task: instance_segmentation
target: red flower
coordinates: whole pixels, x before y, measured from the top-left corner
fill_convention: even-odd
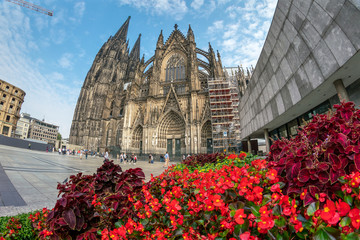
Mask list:
[[[169,205],[167,206],[166,207],[166,211],[170,213],[170,214],[177,215],[179,210],[183,209],[180,207],[182,206],[180,206],[178,201],[174,199],[175,200],[173,200],[167,204]]]
[[[326,222],[329,224],[333,225],[337,223],[340,219],[340,216],[338,212],[336,212],[336,208],[334,202],[330,201],[332,200],[327,200],[326,205],[325,203],[323,211],[321,211],[320,217]]]
[[[241,240],[249,240],[250,238],[250,232],[246,232],[244,233],[239,236]]]
[[[336,202],[336,206],[337,210],[339,213],[339,214],[341,217],[346,216],[346,214],[350,211],[350,207],[347,203],[343,202],[340,199],[339,202]]]
[[[239,158],[242,159],[243,159],[248,155],[244,152],[243,152],[239,154]]]
[[[353,208],[355,209],[350,210],[349,214],[348,214],[351,219],[351,224],[355,229],[359,229],[360,225],[360,210],[357,208]]]
[[[247,218],[245,217],[248,215],[244,214],[244,209],[240,209],[236,210],[234,217],[235,221],[239,224],[241,225],[245,223],[244,222],[243,218]]]
[[[224,200],[222,200],[220,195],[215,195],[212,200],[213,200],[213,205],[216,207],[223,207],[225,205],[223,201]]]
[[[280,193],[281,192],[280,185],[281,184],[275,184],[273,185],[272,185],[270,189],[272,191],[270,192],[276,193],[276,192]]]
[[[270,229],[274,226],[274,220],[270,217],[266,216],[262,216],[260,220],[262,221],[258,222],[258,226],[260,229],[259,233],[260,231],[262,232],[261,230],[265,230],[266,231]]]
[[[266,173],[266,177],[271,180],[274,180],[277,176],[277,171],[275,169],[271,169]]]

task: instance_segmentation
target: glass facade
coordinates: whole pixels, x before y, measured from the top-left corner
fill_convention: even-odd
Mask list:
[[[275,129],[270,132],[270,138],[275,141],[276,140],[280,138],[288,138],[288,139],[296,136],[297,134],[298,128],[305,125],[306,123],[311,121],[314,115],[327,113],[331,108],[330,102],[327,100],[316,107],[289,122]]]

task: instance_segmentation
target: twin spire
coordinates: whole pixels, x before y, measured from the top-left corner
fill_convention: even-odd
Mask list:
[[[122,42],[126,42],[128,46],[128,43],[127,36],[129,24],[131,17],[130,15],[127,19],[117,32],[113,38]],[[139,36],[132,49],[130,53],[130,58],[134,60],[140,60],[140,44],[141,34],[139,34]]]

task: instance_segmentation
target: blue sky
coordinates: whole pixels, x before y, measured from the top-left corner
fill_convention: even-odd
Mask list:
[[[272,20],[277,0],[89,0],[85,1],[69,0],[32,0],[31,2],[53,11],[55,15],[51,17],[6,1],[0,0],[0,78],[26,91],[25,101],[20,112],[27,112],[32,116],[60,126],[60,132],[65,138],[69,136],[72,118],[81,87],[86,76],[98,51],[104,42],[119,29],[126,19],[131,16],[128,37],[131,48],[141,32],[141,55],[145,53],[145,61],[154,54],[157,38],[162,28],[165,41],[174,29],[175,22],[179,26],[179,30],[186,34],[190,23],[194,33],[197,47],[208,51],[208,42],[211,42],[212,47],[220,52],[224,66],[231,67],[240,65],[244,67],[255,66]]]

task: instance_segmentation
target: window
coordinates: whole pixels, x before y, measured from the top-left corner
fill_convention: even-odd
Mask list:
[[[279,137],[282,138],[287,138],[288,136],[287,132],[286,125],[284,125],[280,127],[279,130]]]
[[[9,86],[6,86],[5,91],[9,91]]]
[[[110,112],[109,116],[112,117],[114,109],[114,105],[115,105],[114,101],[113,101],[110,106]]]
[[[293,120],[286,125],[288,125],[288,129],[290,136],[296,136],[297,134],[298,125],[298,121],[299,120],[295,119]]]
[[[9,127],[7,126],[3,126],[2,134],[7,135],[9,134]]]
[[[166,82],[170,81],[179,80],[185,79],[185,62],[183,57],[182,57],[178,54],[173,54],[175,55],[171,56],[167,63],[166,72],[166,76],[165,80]]]
[[[4,102],[0,102],[0,110],[3,108]]]
[[[8,114],[6,117],[6,121],[9,122],[10,120],[10,116]]]
[[[3,101],[6,97],[6,94],[3,94],[3,99],[2,97]]]
[[[15,90],[14,95],[17,95],[18,94],[18,90]]]

